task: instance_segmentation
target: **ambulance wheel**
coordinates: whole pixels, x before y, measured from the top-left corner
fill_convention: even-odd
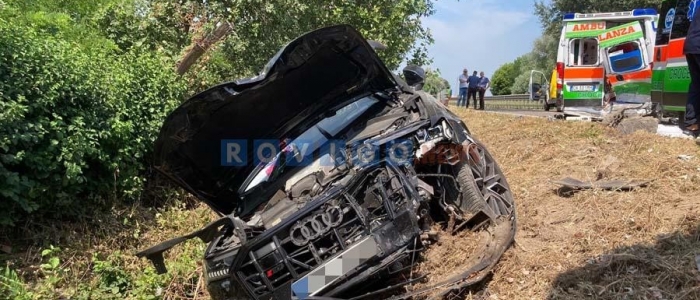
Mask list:
[[[550,111],[551,107],[551,105],[549,103],[545,102],[543,106],[545,111]]]

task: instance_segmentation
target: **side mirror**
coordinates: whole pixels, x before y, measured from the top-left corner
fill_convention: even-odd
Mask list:
[[[424,69],[418,66],[412,65],[404,68],[403,70],[403,74],[407,84],[412,87],[413,87],[417,90],[422,90],[425,78],[425,73]]]

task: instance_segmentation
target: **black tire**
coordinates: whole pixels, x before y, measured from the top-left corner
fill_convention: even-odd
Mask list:
[[[551,107],[549,103],[545,102],[544,105],[544,110],[546,111],[550,111]]]
[[[485,147],[480,142],[476,141],[475,145],[480,157],[480,161],[471,166],[466,160],[451,167],[451,172],[459,185],[462,193],[460,197],[458,192],[450,182],[445,182],[448,203],[452,203],[458,207],[462,212],[464,217],[468,220],[482,212],[491,219],[495,219],[500,216],[514,214],[515,206],[514,200],[508,182],[498,164]]]
[[[455,178],[461,190],[461,197],[453,184],[446,182],[446,190],[448,203],[451,202],[457,206],[465,215],[465,217],[469,218],[484,210],[486,207],[484,199],[477,185],[470,167],[466,162],[461,162],[453,166],[451,172]]]

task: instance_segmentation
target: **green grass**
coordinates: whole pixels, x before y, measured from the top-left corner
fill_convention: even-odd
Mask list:
[[[54,222],[50,224],[29,222],[24,228],[0,231],[0,245],[12,247],[13,251],[0,254],[3,265],[0,270],[0,299],[57,299],[62,297],[68,299],[206,299],[206,289],[203,282],[201,260],[206,245],[198,240],[187,241],[165,253],[168,274],[158,275],[148,260],[135,257],[134,253],[160,242],[196,230],[213,220],[215,216],[207,207],[186,196],[175,196],[158,206],[139,203],[126,207],[115,207],[110,211],[95,211],[90,220]]]

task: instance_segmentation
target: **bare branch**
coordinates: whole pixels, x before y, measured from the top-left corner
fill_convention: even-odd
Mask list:
[[[224,21],[215,28],[212,33],[205,38],[198,42],[194,42],[190,50],[185,54],[176,67],[176,71],[178,75],[182,75],[186,73],[197,60],[213,45],[221,40],[230,33],[233,28],[231,24],[227,21]]]

